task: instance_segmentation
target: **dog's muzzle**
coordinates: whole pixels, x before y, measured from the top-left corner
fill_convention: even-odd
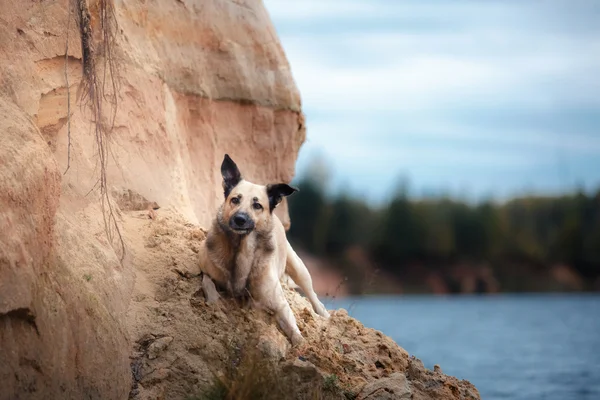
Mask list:
[[[231,217],[229,222],[230,228],[236,232],[241,233],[247,233],[253,230],[255,226],[254,222],[251,217],[247,214],[242,212],[238,212]]]

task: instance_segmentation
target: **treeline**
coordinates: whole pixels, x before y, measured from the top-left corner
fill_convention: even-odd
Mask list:
[[[556,197],[523,197],[500,204],[486,202],[474,205],[446,198],[411,200],[404,190],[398,190],[385,206],[375,209],[362,201],[346,195],[327,196],[323,185],[312,179],[304,179],[297,183],[300,191],[289,199],[292,226],[289,235],[292,242],[314,254],[331,260],[353,279],[361,279],[359,271],[353,270],[351,261],[343,257],[348,248],[359,246],[378,267],[400,277],[409,265],[418,265],[435,270],[462,263],[491,265],[495,274],[501,277],[505,269],[523,265],[539,272],[558,264],[568,265],[576,271],[589,288],[600,275],[600,191],[591,196],[582,192]]]

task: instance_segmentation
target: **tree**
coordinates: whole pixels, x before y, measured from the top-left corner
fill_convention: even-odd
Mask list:
[[[314,181],[310,179],[303,179],[297,185],[301,190],[289,198],[289,211],[292,224],[289,232],[290,240],[297,242],[308,250],[318,254],[322,253],[324,249],[324,245],[320,239],[319,230],[327,229],[323,225],[323,218],[327,211],[327,202],[322,187]]]

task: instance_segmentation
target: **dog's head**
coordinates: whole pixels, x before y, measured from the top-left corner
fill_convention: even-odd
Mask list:
[[[237,234],[242,235],[248,234],[254,231],[264,231],[270,228],[273,210],[282,200],[284,196],[288,196],[299,190],[284,183],[270,184],[265,186],[252,183],[244,180],[236,164],[226,153],[221,168],[225,201],[221,210],[221,223],[223,227]]]

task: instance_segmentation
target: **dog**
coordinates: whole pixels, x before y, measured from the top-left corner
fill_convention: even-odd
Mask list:
[[[220,207],[205,240],[200,247],[200,268],[203,274],[202,285],[207,303],[213,303],[221,299],[214,282],[234,296],[240,296],[247,292],[252,300],[254,305],[274,314],[280,327],[295,346],[304,340],[299,329],[294,315],[282,289],[281,280],[290,278],[305,294],[317,314],[325,318],[330,316],[313,289],[311,277],[305,265],[295,252],[287,239],[283,224],[273,211],[285,196],[289,196],[299,190],[284,183],[270,184],[265,186],[252,183],[243,178],[237,166],[227,153],[220,168],[223,180],[224,201]]]

